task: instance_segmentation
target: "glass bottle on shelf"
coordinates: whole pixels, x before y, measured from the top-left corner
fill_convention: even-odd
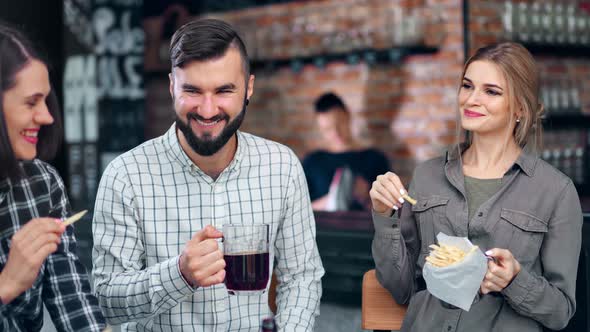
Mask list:
[[[518,3],[516,32],[519,41],[521,41],[525,43],[530,41],[529,26],[529,11],[528,4],[524,2]]]
[[[563,112],[567,112],[569,113],[571,109],[570,101],[569,84],[569,79],[567,78],[563,78],[558,81],[559,83],[560,105],[559,109],[560,109],[563,114]]]
[[[578,35],[580,45],[584,45],[588,43],[589,37],[587,31],[590,27],[587,23],[586,19],[590,16],[583,10],[579,4],[576,9],[576,13],[575,17],[576,23],[576,35]]]
[[[564,3],[560,0],[556,0],[553,13],[554,17],[554,23],[555,33],[556,39],[555,39],[558,44],[563,44],[566,40],[566,32],[567,34],[565,23],[566,18],[565,15]]]
[[[553,0],[544,0],[542,7],[541,22],[543,31],[544,43],[549,44],[553,44],[555,40],[554,30],[553,11]]]
[[[551,150],[547,149],[544,149],[542,153],[541,158],[547,162],[551,162],[551,158],[552,154],[551,155]]]
[[[571,96],[570,95],[571,105],[572,109],[576,112],[581,112],[580,93],[580,86],[581,82],[577,80],[570,80],[570,84],[571,84],[569,91]]]
[[[576,45],[578,42],[578,34],[576,33],[577,27],[577,23],[576,10],[578,7],[578,1],[574,0],[566,4],[566,21],[567,41],[569,44]]]
[[[557,147],[552,150],[551,160],[551,164],[556,168],[562,171],[562,152],[560,148]]]
[[[504,1],[504,11],[502,17],[503,28],[504,38],[507,40],[512,40],[515,38],[514,31],[514,20],[515,16],[514,5],[511,0]]]
[[[568,147],[564,149],[563,153],[562,168],[562,172],[567,176],[573,179],[574,172],[573,171],[573,157],[574,155],[572,149]]]
[[[550,109],[552,113],[552,115],[557,115],[557,114],[560,110],[560,98],[559,87],[556,81],[554,79],[549,82],[549,91],[551,99],[550,105]]]
[[[547,79],[545,75],[541,74],[540,83],[541,81],[540,88],[540,94],[542,105],[543,103],[545,113],[544,116],[547,116],[547,113],[549,113],[551,109],[551,98],[549,89],[547,85]]]
[[[530,19],[529,29],[531,32],[531,39],[533,43],[540,44],[542,41],[543,34],[542,27],[541,19],[542,15],[542,10],[541,3],[537,1],[532,3],[530,10],[530,16],[529,21]]]

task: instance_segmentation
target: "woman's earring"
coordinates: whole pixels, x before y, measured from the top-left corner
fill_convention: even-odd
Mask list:
[[[520,119],[517,119],[516,122],[519,123],[520,123]]]

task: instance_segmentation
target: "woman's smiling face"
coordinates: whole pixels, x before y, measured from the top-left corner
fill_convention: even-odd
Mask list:
[[[507,90],[506,81],[502,73],[495,64],[487,61],[473,61],[468,67],[463,78],[461,87],[458,96],[458,101],[462,128],[481,135],[499,135],[506,132],[508,125],[515,126],[510,121],[511,117]]]
[[[52,124],[54,120],[49,112],[46,101],[51,89],[50,84],[48,71],[46,65],[37,60],[31,59],[15,76],[15,85],[3,92],[2,99],[2,107],[11,146],[16,158],[20,160],[33,160],[37,155],[38,134],[41,126]]]

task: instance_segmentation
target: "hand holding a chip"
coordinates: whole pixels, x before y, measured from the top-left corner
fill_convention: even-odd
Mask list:
[[[51,218],[35,218],[28,222],[12,236],[7,262],[0,274],[0,294],[4,304],[8,303],[31,287],[37,278],[41,266],[48,256],[56,251],[60,242],[60,238],[66,227],[61,221]]]
[[[488,261],[488,268],[480,287],[480,292],[483,294],[487,294],[491,292],[499,292],[506,288],[514,278],[520,271],[521,267],[518,261],[514,257],[510,251],[505,249],[496,248],[489,250],[485,253],[487,257],[493,258]]]
[[[369,193],[373,210],[378,213],[386,215],[391,215],[392,210],[398,210],[406,200],[412,205],[416,204],[416,200],[409,196],[398,175],[392,172],[388,172],[378,176],[373,183]]]

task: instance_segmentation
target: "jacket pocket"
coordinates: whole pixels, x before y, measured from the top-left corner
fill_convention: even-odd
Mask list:
[[[438,196],[433,196],[427,198],[421,199],[418,201],[416,205],[412,206],[412,211],[416,213],[424,212],[433,208],[440,206],[446,206],[449,200],[449,199],[444,197]]]
[[[502,221],[504,222],[500,231],[509,233],[504,235],[512,234],[511,239],[508,244],[508,248],[516,259],[521,263],[533,263],[539,255],[539,251],[545,234],[548,230],[547,222],[537,217],[527,213],[503,208],[500,215]]]
[[[419,197],[416,205],[412,206],[412,210],[415,216],[418,230],[420,235],[421,245],[421,251],[418,264],[423,265],[425,256],[427,256],[429,252],[429,245],[436,242],[436,234],[440,231],[441,219],[446,219],[446,211],[449,200],[448,198],[439,196],[432,196],[428,197]]]

